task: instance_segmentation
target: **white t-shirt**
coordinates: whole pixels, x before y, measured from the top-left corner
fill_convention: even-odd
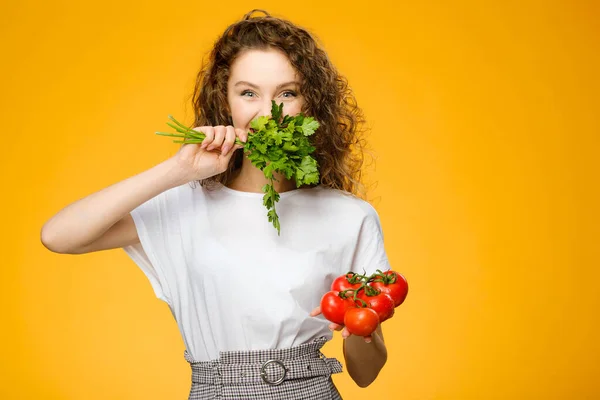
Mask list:
[[[333,279],[350,271],[370,274],[378,270],[390,269],[384,248],[382,231],[377,213],[369,203],[341,191],[322,186],[298,189],[282,193],[276,208],[281,224],[281,236],[268,220],[261,193],[239,192],[222,185],[212,190],[185,184],[166,191],[144,203],[131,212],[141,243],[123,248],[147,276],[157,297],[168,304],[176,320],[187,350],[196,361],[217,360],[220,351],[284,348],[302,344],[320,336],[333,337],[328,328],[329,322],[321,316],[312,317],[308,314],[319,305],[322,295],[329,290]]]

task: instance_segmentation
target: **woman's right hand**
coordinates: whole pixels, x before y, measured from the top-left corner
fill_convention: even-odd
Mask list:
[[[203,126],[192,129],[205,133],[206,137],[201,144],[183,144],[179,151],[174,157],[181,168],[188,181],[207,179],[208,178],[226,171],[230,160],[235,150],[242,148],[243,146],[235,143],[236,138],[245,143],[249,132],[232,126]]]

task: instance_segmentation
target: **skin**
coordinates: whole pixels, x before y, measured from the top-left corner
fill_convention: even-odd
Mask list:
[[[249,50],[240,55],[230,68],[231,73],[228,83],[228,104],[234,126],[199,127],[193,128],[207,134],[203,144],[184,144],[177,154],[149,169],[89,195],[66,206],[43,225],[41,232],[41,243],[51,251],[63,254],[84,254],[98,251],[125,247],[140,242],[130,211],[165,191],[192,181],[207,178],[225,171],[235,149],[242,147],[234,144],[236,137],[245,143],[250,122],[255,116],[270,115],[271,99],[284,104],[283,113],[294,115],[301,111],[304,100],[298,93],[298,82],[297,73],[284,54],[275,50],[265,51]],[[355,382],[362,387],[368,386],[374,380],[386,361],[387,355],[380,326],[368,339],[351,335],[341,326],[332,324],[329,329],[342,330],[344,355],[348,372]],[[256,168],[245,157],[242,167],[229,185],[233,189],[250,192],[260,192],[266,181],[262,172]],[[295,183],[277,175],[275,187],[279,193],[295,189]],[[315,308],[310,315],[315,316],[320,315],[320,308]],[[248,83],[239,84],[240,80]]]

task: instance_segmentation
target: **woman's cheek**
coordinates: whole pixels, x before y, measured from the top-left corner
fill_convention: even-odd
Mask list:
[[[292,115],[296,115],[300,113],[301,113],[304,103],[304,101],[302,97],[298,97],[291,105],[289,114]]]
[[[234,118],[233,123],[234,121],[234,127],[236,128],[240,128],[245,130],[249,130],[250,126],[251,119],[247,118],[243,118],[241,117],[237,119]]]

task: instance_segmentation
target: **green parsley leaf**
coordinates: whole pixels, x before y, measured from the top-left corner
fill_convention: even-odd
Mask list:
[[[304,135],[308,136],[312,135],[319,126],[319,123],[316,121],[311,117],[306,117],[302,123],[302,128]]]

